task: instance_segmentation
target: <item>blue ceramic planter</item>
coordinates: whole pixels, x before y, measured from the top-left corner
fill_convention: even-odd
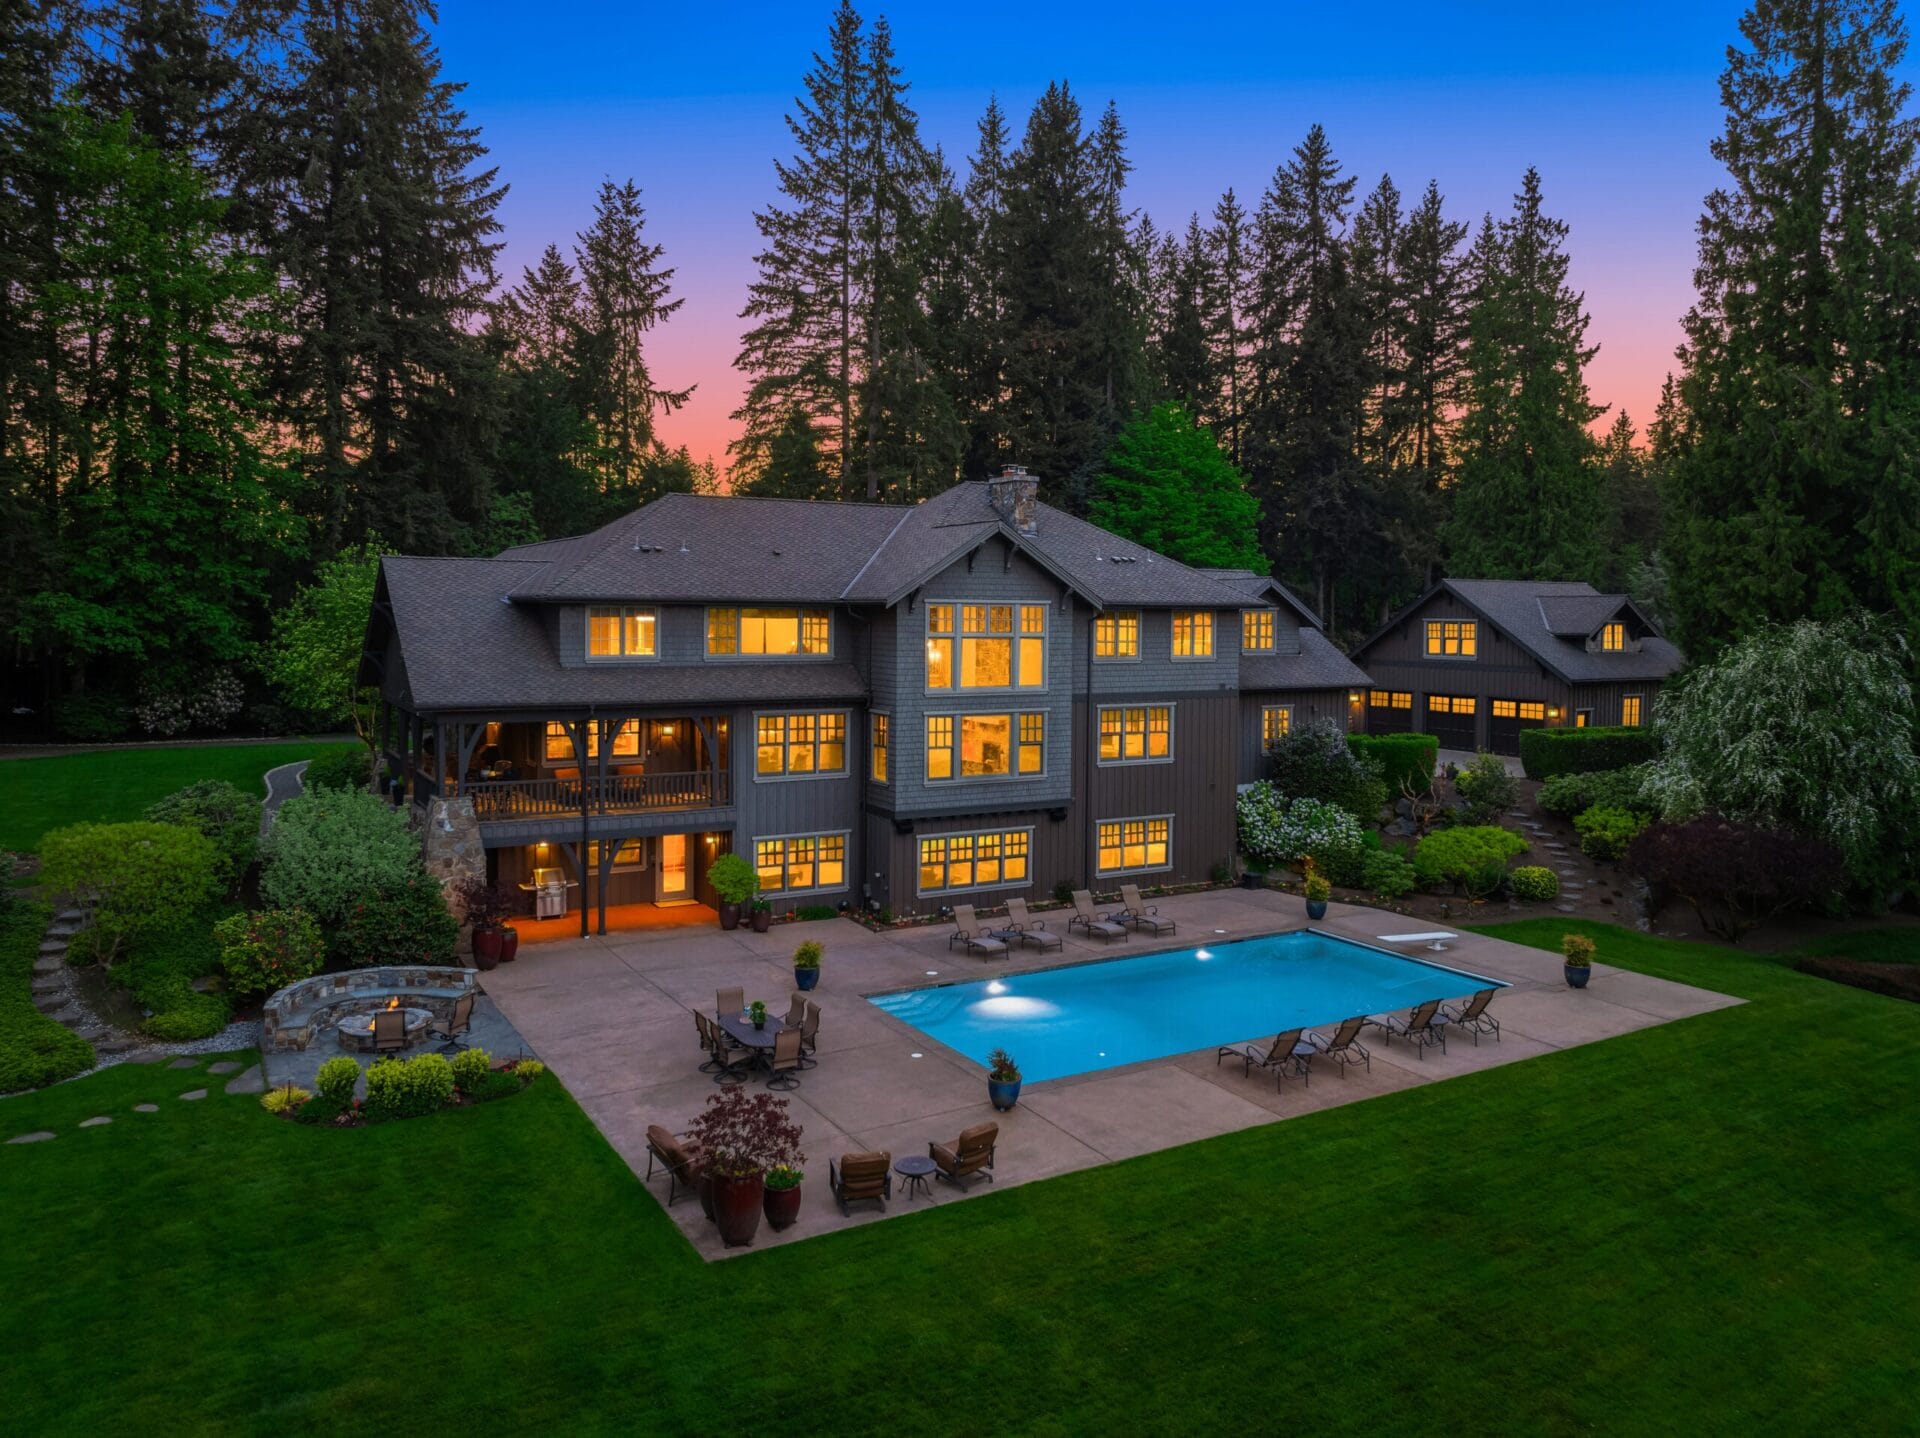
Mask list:
[[[1307,914],[1310,920],[1318,920],[1324,918],[1327,908],[1327,901],[1321,901],[1307,900],[1306,905]]]
[[[810,991],[814,989],[819,979],[821,969],[818,965],[810,967],[795,967],[794,972],[796,985],[802,991]]]
[[[989,1079],[988,1084],[990,1100],[995,1109],[1002,1112],[1010,1111],[1015,1105],[1021,1088],[1021,1081],[1000,1082]]]
[[[1583,989],[1587,986],[1591,971],[1591,966],[1579,966],[1565,965],[1563,970],[1566,981],[1569,987],[1577,989]]]

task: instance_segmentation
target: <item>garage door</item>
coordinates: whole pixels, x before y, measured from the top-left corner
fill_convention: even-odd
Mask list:
[[[1366,732],[1374,734],[1412,731],[1413,725],[1412,692],[1379,690],[1370,690],[1366,723]]]
[[[1544,703],[1498,699],[1493,699],[1490,704],[1488,745],[1492,752],[1507,755],[1519,755],[1519,733],[1522,728],[1543,727],[1546,719]]]
[[[1425,731],[1437,737],[1442,748],[1472,751],[1477,747],[1476,720],[1477,701],[1471,696],[1427,695]]]

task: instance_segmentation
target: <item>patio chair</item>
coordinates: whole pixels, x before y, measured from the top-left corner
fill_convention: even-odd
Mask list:
[[[1464,1003],[1443,1004],[1441,1011],[1448,1023],[1465,1029],[1473,1034],[1476,1048],[1481,1033],[1490,1033],[1498,1042],[1500,1037],[1500,1023],[1488,1011],[1488,1005],[1498,990],[1492,987],[1477,991]]]
[[[697,1143],[680,1139],[659,1125],[648,1125],[646,1138],[649,1160],[646,1178],[651,1179],[656,1161],[666,1170],[670,1181],[667,1205],[671,1207],[683,1190],[688,1193],[694,1192],[704,1161],[703,1151]]]
[[[716,992],[716,1017],[741,1014],[746,1007],[743,987],[720,988]]]
[[[998,1129],[997,1123],[987,1122],[964,1129],[952,1147],[939,1144],[929,1144],[929,1155],[936,1164],[936,1175],[964,1190],[976,1179],[983,1178],[991,1183]]]
[[[1367,1020],[1365,1016],[1355,1016],[1341,1022],[1330,1039],[1315,1033],[1307,1033],[1307,1041],[1313,1045],[1317,1055],[1340,1065],[1339,1071],[1343,1079],[1347,1068],[1358,1063],[1370,1071],[1370,1052],[1357,1039]]]
[[[1061,936],[1048,930],[1043,920],[1032,917],[1024,899],[1016,897],[1007,901],[1011,930],[1019,944],[1036,948],[1043,953],[1064,948]]]
[[[843,1215],[850,1215],[849,1204],[855,1202],[876,1201],[884,1212],[891,1195],[891,1170],[892,1160],[890,1152],[860,1152],[842,1155],[837,1162],[830,1160],[830,1189],[842,1208]]]
[[[734,1045],[717,1024],[709,1026],[715,1042],[711,1051],[714,1083],[729,1086],[744,1082],[750,1077],[759,1055],[758,1050],[742,1045]]]
[[[800,1028],[800,1038],[803,1057],[801,1068],[806,1069],[817,1067],[817,1040],[821,1019],[821,1010],[817,1003],[807,1000],[806,1013]]]
[[[716,1049],[730,1049],[737,1046],[731,1038],[702,1012],[693,1011],[701,1049],[708,1056],[700,1066],[700,1071],[709,1074],[717,1072],[721,1065],[712,1055]]]
[[[790,1006],[782,1021],[788,1028],[798,1028],[804,1019],[806,1007],[809,1001],[803,992],[795,990],[791,994]]]
[[[957,903],[954,907],[956,930],[949,938],[949,949],[959,943],[967,954],[977,953],[989,958],[997,956],[1004,957],[1008,951],[1007,944],[982,926],[976,918],[973,905]]]
[[[1229,1056],[1242,1058],[1244,1076],[1250,1075],[1254,1066],[1276,1070],[1276,1085],[1291,1071],[1310,1087],[1309,1061],[1317,1051],[1313,1045],[1305,1040],[1301,1027],[1279,1033],[1272,1041],[1264,1043],[1252,1042],[1220,1047],[1217,1052],[1216,1066]]]
[[[1121,886],[1123,909],[1111,917],[1130,927],[1149,932],[1155,935],[1175,933],[1176,924],[1172,919],[1162,919],[1157,916],[1157,907],[1144,904],[1137,884],[1128,883]]]
[[[1439,1014],[1440,1000],[1432,999],[1415,1006],[1404,1019],[1391,1014],[1370,1015],[1364,1022],[1385,1031],[1389,1047],[1393,1036],[1400,1036],[1415,1044],[1420,1058],[1424,1059],[1424,1048],[1437,1044],[1445,1051],[1446,1041],[1444,1029],[1447,1020]]]
[[[456,1000],[450,1015],[445,1021],[429,1021],[429,1031],[432,1036],[446,1039],[439,1051],[445,1055],[455,1054],[467,1046],[462,1036],[470,1034],[472,1013],[475,1006],[475,996],[467,993]]]
[[[405,1013],[399,1009],[381,1009],[374,1012],[372,1024],[372,1048],[375,1053],[402,1051],[408,1047],[408,1040],[405,1030]]]
[[[799,1086],[798,1072],[803,1066],[800,1030],[792,1028],[783,1028],[776,1036],[769,1065],[770,1073],[767,1084],[768,1089],[789,1090]]]
[[[1129,932],[1124,926],[1097,912],[1090,892],[1086,890],[1074,890],[1073,895],[1075,914],[1069,921],[1069,933],[1076,927],[1083,928],[1089,937],[1097,935],[1104,940],[1129,938]]]

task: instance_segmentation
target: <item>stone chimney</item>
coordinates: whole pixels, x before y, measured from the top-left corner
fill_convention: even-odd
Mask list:
[[[990,501],[994,509],[1018,531],[1029,534],[1035,531],[1037,516],[1037,481],[1023,466],[1007,465],[1000,476],[988,481]]]

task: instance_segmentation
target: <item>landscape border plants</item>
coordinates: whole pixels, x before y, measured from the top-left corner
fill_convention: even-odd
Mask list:
[[[1424,886],[1448,885],[1474,899],[1484,899],[1498,892],[1507,881],[1507,860],[1527,850],[1527,844],[1519,835],[1499,826],[1461,826],[1435,831],[1421,839],[1415,849],[1413,863],[1415,874]]]

